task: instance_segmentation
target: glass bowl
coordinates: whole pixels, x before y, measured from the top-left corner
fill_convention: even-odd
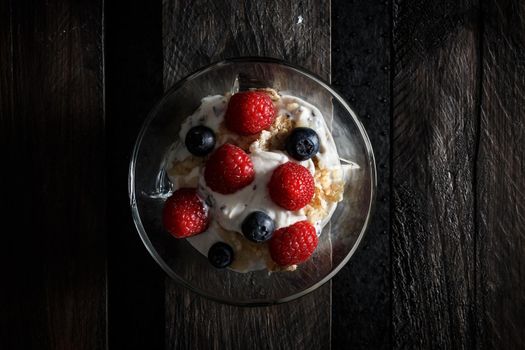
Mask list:
[[[220,302],[237,305],[268,305],[290,301],[311,292],[329,280],[347,263],[359,244],[366,230],[370,217],[376,189],[376,172],[372,147],[363,126],[354,112],[340,95],[319,77],[300,68],[278,60],[263,58],[239,58],[218,62],[202,69],[183,79],[170,89],[153,109],[142,126],[135,145],[129,169],[129,194],[133,218],[139,234],[146,247],[155,260],[169,276],[182,285],[204,296]],[[321,111],[333,135],[342,164],[351,170],[346,182],[344,196],[319,238],[319,245],[311,258],[298,266],[297,270],[270,273],[266,270],[242,273],[226,269],[217,269],[184,239],[175,239],[162,227],[162,210],[165,199],[171,194],[171,186],[164,170],[167,151],[177,138],[182,121],[196,110],[202,97],[258,87],[271,87],[282,93],[297,96],[318,107]]]

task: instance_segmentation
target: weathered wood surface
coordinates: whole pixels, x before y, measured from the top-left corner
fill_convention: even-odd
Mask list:
[[[2,249],[0,265],[2,280],[0,290],[0,349],[106,349],[106,299],[105,278],[106,256],[103,83],[102,1],[51,1],[41,2],[8,0],[0,2],[0,139],[2,154]]]
[[[326,79],[330,79],[330,1],[270,1],[264,2],[188,1],[165,0],[163,6],[164,80],[166,89],[191,71],[215,61],[234,56],[268,56],[283,59],[310,69]],[[331,295],[331,284],[328,283],[316,291],[296,301],[282,305],[259,308],[239,308],[212,302],[182,288],[168,278],[166,284],[166,349],[198,349],[203,348],[226,349],[330,349]]]
[[[332,0],[332,84],[345,97],[362,121],[370,138],[376,159],[378,180],[377,195],[373,217],[368,230],[359,248],[346,266],[333,278],[332,289],[332,348],[337,349],[390,349],[391,315],[390,295],[391,285],[390,262],[390,116],[390,37],[391,3],[383,0],[365,1]]]
[[[128,198],[127,181],[130,157],[140,127],[149,111],[163,94],[162,81],[162,24],[161,20],[162,6],[160,1],[132,1],[125,6],[105,1],[106,94],[107,163],[108,187],[112,191],[107,195],[108,217],[107,221],[108,233],[108,340],[110,349],[162,349],[164,345],[164,273],[157,265],[145,248],[137,233],[131,217]]]
[[[465,1],[458,2],[402,1],[394,2],[394,51],[395,71],[393,89],[393,221],[392,244],[393,312],[393,339],[395,348],[520,349],[525,347],[522,335],[525,325],[525,297],[523,282],[525,278],[524,209],[524,129],[525,95],[524,62],[525,42],[524,5],[518,1]]]
[[[392,243],[392,290],[393,344],[394,348],[413,349],[447,348],[454,349],[473,348],[475,341],[476,318],[475,293],[475,245],[476,241],[475,208],[475,170],[480,92],[479,47],[480,33],[478,4],[474,1],[399,1],[394,2],[393,32],[394,66],[393,88],[392,183],[393,204]]]
[[[482,1],[483,19],[482,64],[482,83],[479,145],[476,168],[476,219],[478,230],[475,249],[476,310],[477,314],[476,347],[482,349],[525,349],[524,333],[525,327],[525,130],[525,4],[521,1],[502,1],[488,0]]]
[[[346,1],[227,2],[162,0],[130,2],[126,7],[99,1],[54,1],[38,2],[6,0],[0,3],[0,141],[4,163],[1,173],[4,227],[0,267],[3,277],[0,292],[0,349],[83,349],[240,348],[325,349],[329,348],[476,349],[525,349],[522,333],[525,328],[525,197],[524,165],[525,95],[525,5],[517,0],[469,0],[455,1],[405,0],[364,2]],[[129,211],[126,180],[132,145],[146,114],[169,86],[184,75],[212,61],[238,55],[266,55],[290,60],[328,78],[332,69],[333,80],[361,116],[376,150],[379,178],[378,205],[371,229],[352,261],[334,280],[332,306],[329,283],[313,294],[292,303],[269,308],[238,308],[216,304],[182,289],[170,281],[150,257],[136,233]],[[387,114],[392,107],[392,128]]]

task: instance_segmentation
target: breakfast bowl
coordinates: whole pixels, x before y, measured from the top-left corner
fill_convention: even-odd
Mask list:
[[[168,91],[152,110],[144,122],[137,138],[130,163],[128,183],[133,220],[145,247],[167,275],[181,285],[207,298],[228,304],[250,306],[268,305],[286,302],[306,295],[330,280],[350,259],[365,234],[370,218],[376,190],[376,172],[373,151],[364,127],[346,101],[327,83],[315,75],[303,69],[279,60],[258,57],[229,59],[203,68],[180,81]],[[329,133],[329,137],[337,149],[336,154],[344,174],[343,190],[337,204],[333,206],[329,217],[317,231],[318,242],[314,252],[307,260],[293,267],[278,271],[262,268],[243,270],[228,268],[218,268],[212,264],[202,249],[197,249],[196,240],[175,237],[166,230],[163,213],[166,202],[176,189],[167,171],[174,145],[181,142],[179,135],[188,117],[193,115],[207,96],[225,96],[223,103],[227,104],[227,99],[234,94],[246,91],[257,91],[265,89],[281,96],[291,96],[317,108]],[[267,191],[266,186],[259,186],[258,191]]]

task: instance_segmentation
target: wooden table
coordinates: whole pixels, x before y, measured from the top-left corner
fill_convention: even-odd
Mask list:
[[[489,0],[301,1],[209,1],[151,0],[117,4],[101,0],[0,1],[0,135],[2,154],[2,212],[3,216],[0,303],[0,349],[388,349],[525,349],[525,130],[525,5],[518,0]],[[167,278],[146,251],[133,227],[127,196],[127,171],[132,145],[145,115],[166,89],[183,76],[214,61],[240,55],[260,55],[281,58],[316,72],[340,90],[361,117],[375,148],[379,178],[377,203],[372,225],[355,257],[332,281],[306,297],[284,305],[261,308],[238,308],[214,303],[181,288]]]

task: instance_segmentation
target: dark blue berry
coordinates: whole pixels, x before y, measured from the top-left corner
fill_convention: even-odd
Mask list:
[[[319,138],[316,132],[310,128],[302,127],[298,127],[293,130],[286,140],[286,145],[285,143],[286,150],[290,156],[297,160],[301,161],[309,159],[313,157],[319,150],[320,143],[319,142]]]
[[[225,243],[221,242],[217,242],[211,246],[208,252],[208,259],[213,266],[217,268],[224,268],[230,265],[233,261],[234,257],[234,253],[232,247]]]
[[[204,156],[211,152],[214,149],[216,140],[214,132],[209,128],[205,126],[200,125],[194,127],[190,129],[186,135],[185,140],[185,144],[189,152],[197,156]]]
[[[250,240],[254,242],[259,243],[264,242],[270,239],[275,229],[275,223],[268,215],[260,211],[256,211],[249,214],[244,220],[241,226],[241,230],[245,237]]]

